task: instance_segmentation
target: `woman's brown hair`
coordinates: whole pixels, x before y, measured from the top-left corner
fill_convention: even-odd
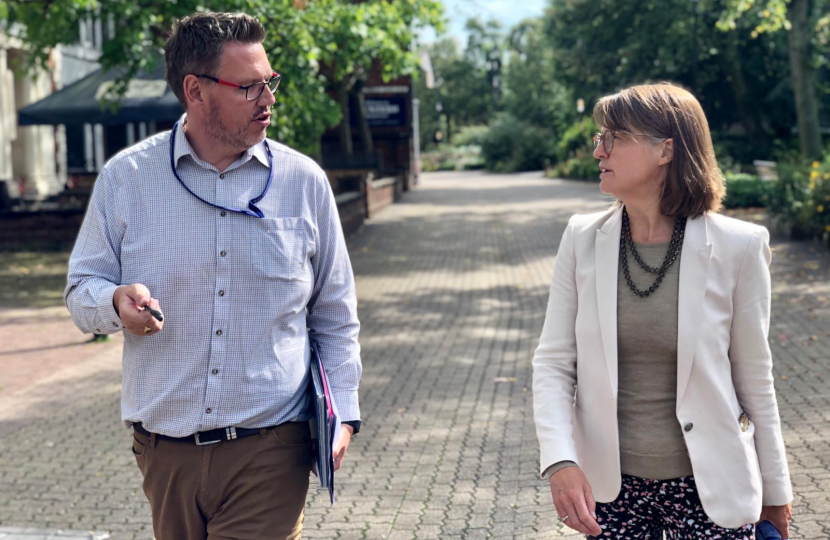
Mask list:
[[[593,119],[596,125],[606,129],[629,132],[639,131],[656,139],[672,138],[674,147],[673,160],[669,163],[660,204],[661,211],[665,216],[696,218],[707,212],[719,211],[725,192],[724,182],[716,160],[707,120],[700,104],[692,94],[684,89],[667,83],[648,85],[637,85],[601,99],[594,108]]]

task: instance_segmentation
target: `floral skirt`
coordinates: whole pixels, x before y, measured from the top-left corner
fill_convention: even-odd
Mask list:
[[[596,512],[599,524],[603,531],[601,535],[587,538],[599,540],[662,540],[664,532],[667,540],[695,540],[699,539],[726,540],[754,540],[754,524],[748,524],[736,529],[727,529],[714,524],[704,512],[693,477],[685,477],[668,480],[650,480],[623,474],[620,494],[613,503],[597,503]]]

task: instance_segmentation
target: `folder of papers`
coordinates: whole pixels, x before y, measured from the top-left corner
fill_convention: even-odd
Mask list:
[[[310,364],[311,378],[309,389],[313,407],[312,428],[312,434],[316,439],[316,458],[317,474],[319,481],[319,489],[328,489],[331,503],[335,503],[334,478],[334,466],[333,449],[340,432],[340,421],[336,405],[332,396],[326,373],[316,347],[312,342],[311,347],[311,360]]]

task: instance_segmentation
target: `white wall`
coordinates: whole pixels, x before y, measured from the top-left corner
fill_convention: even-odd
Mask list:
[[[12,70],[16,60],[23,60],[25,53],[20,42],[16,38],[0,33],[0,189],[4,189],[11,197],[38,200],[60,193],[66,185],[67,177],[66,146],[66,134],[63,126],[17,126],[17,110],[45,98],[54,91],[87,75],[99,67],[98,61],[102,43],[102,24],[91,22],[82,26],[82,43],[71,46],[61,46],[52,51],[50,62],[50,73],[38,68],[21,75]],[[95,137],[95,131],[100,131],[100,127],[88,132],[89,141],[85,141],[92,149],[93,154],[103,155],[103,142],[100,136]]]
[[[15,109],[13,92],[14,88],[12,74],[8,68],[7,50],[0,44],[0,182],[9,182],[13,179],[11,146],[17,135],[15,116]]]

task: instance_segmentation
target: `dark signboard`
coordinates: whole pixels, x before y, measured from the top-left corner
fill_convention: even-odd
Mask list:
[[[407,123],[406,107],[408,95],[391,95],[393,96],[375,97],[366,97],[365,100],[367,121],[370,127],[406,127]]]

